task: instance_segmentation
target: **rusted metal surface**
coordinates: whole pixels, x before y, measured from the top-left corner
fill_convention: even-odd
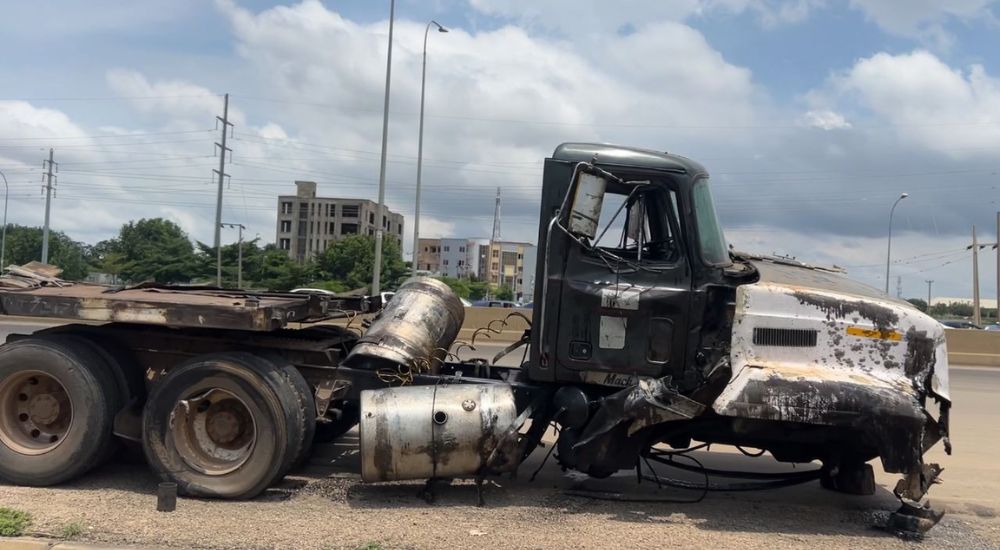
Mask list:
[[[373,321],[370,327],[345,361],[346,365],[354,367],[383,368],[404,367],[409,372],[434,372],[446,358],[449,348],[458,334],[464,321],[465,310],[461,302],[451,289],[439,280],[426,277],[416,277],[408,280],[399,288],[393,298]]]
[[[103,286],[75,284],[61,287],[44,287],[27,290],[0,290],[0,314],[90,321],[258,331],[276,330],[292,322],[301,322],[343,316],[345,311],[364,311],[368,305],[364,298],[333,298],[309,295],[249,293],[192,287],[140,287],[115,290]]]
[[[363,391],[361,395],[360,445],[361,449],[362,479],[368,482],[449,477],[470,477],[482,474],[502,435],[514,425],[517,413],[513,391],[508,384],[461,384],[405,387]]]

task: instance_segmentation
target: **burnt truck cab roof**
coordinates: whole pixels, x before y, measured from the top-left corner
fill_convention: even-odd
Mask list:
[[[630,170],[641,169],[688,174],[694,176],[707,175],[706,169],[699,163],[679,155],[642,148],[593,143],[564,143],[556,148],[551,158],[557,160],[571,162],[592,162],[614,173],[616,167]]]

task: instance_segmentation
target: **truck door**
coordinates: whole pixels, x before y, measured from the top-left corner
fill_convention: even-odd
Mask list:
[[[601,212],[598,235],[592,247],[573,244],[569,247],[562,279],[556,351],[556,379],[612,385],[628,385],[641,376],[658,377],[683,372],[690,304],[691,276],[680,228],[677,195],[665,182],[608,186]]]

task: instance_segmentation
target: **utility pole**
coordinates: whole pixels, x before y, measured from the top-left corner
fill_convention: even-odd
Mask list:
[[[6,267],[5,259],[7,224],[7,216],[9,197],[9,185],[3,172],[0,172],[0,176],[3,180],[5,188],[5,192],[3,218],[2,237],[0,237],[0,275]]]
[[[447,33],[448,30],[432,19],[426,26],[424,39],[420,104],[417,170],[415,204],[412,276],[417,277],[418,265],[420,208],[422,175],[423,144],[424,124],[425,94],[427,55],[427,41],[430,28],[434,24],[440,33]]]
[[[235,228],[239,230],[238,243],[238,271],[237,288],[242,290],[243,284],[243,233],[246,228],[244,224],[226,223],[222,223],[220,227]]]
[[[972,226],[972,238],[973,266],[973,322],[977,325],[981,324],[980,302],[979,283],[978,256],[979,246],[977,242],[975,225]]]
[[[975,226],[973,226],[972,245],[965,249],[972,249],[973,257],[973,322],[978,325],[982,323],[982,319],[980,303],[979,273],[978,264],[978,252],[989,247],[1000,249],[1000,238],[997,243],[979,243],[977,239]],[[1000,222],[1000,215],[998,215],[998,222]],[[998,260],[998,267],[1000,267],[1000,260]],[[998,275],[998,282],[1000,282],[1000,275]],[[1000,250],[998,250],[998,255],[1000,255]]]
[[[370,291],[371,296],[380,296],[380,284],[382,257],[382,243],[384,235],[384,225],[381,219],[385,214],[385,197],[387,150],[389,115],[391,75],[395,0],[390,0],[389,31],[388,40],[386,78],[384,101],[380,170],[378,202],[378,217],[375,238],[375,246],[373,264],[373,279]]]
[[[932,280],[924,280],[927,284],[928,289],[927,294],[927,299],[928,311],[930,310],[932,297],[932,285],[934,281]]]
[[[49,249],[50,219],[52,191],[53,169],[54,164],[53,160],[54,152],[52,148],[50,148],[47,164],[46,182],[45,186],[46,198],[44,219],[43,234],[41,261],[44,265],[48,263]]]
[[[497,249],[498,267],[496,280],[498,287],[502,280],[502,252],[498,249],[502,249],[501,234],[501,188],[498,186],[495,202],[495,208],[493,226],[490,242],[488,264],[488,275],[487,298],[490,298],[492,293],[491,286],[493,283],[492,270],[494,249]]]
[[[213,170],[218,176],[218,186],[215,225],[214,244],[217,255],[217,286],[222,287],[222,263],[221,240],[223,196],[223,190],[225,178],[229,175],[225,173],[225,168],[226,154],[232,150],[227,147],[227,136],[229,129],[232,125],[228,120],[229,93],[224,94],[224,105],[222,117],[216,117],[222,124],[222,128],[221,143],[216,142],[215,146],[219,148],[220,154],[220,161],[218,170]]]

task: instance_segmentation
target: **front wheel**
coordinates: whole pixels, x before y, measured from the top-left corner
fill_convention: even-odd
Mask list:
[[[170,371],[150,395],[143,416],[143,447],[150,465],[164,479],[176,482],[180,493],[188,496],[239,499],[253,498],[286,473],[295,458],[305,436],[297,394],[279,368],[270,362],[245,353],[229,353],[197,358]]]

